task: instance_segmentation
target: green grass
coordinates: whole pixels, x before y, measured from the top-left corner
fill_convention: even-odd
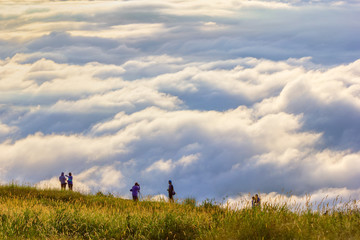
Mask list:
[[[290,211],[286,204],[276,204],[264,203],[262,207],[257,209],[243,208],[238,210],[222,207],[211,201],[205,201],[198,205],[193,197],[173,204],[162,202],[143,201],[136,203],[109,195],[85,195],[75,192],[51,190],[41,190],[24,186],[9,185],[0,187],[0,239],[360,239],[360,213],[356,206],[349,204],[340,210],[333,210],[328,214],[324,214],[308,209],[296,211]]]

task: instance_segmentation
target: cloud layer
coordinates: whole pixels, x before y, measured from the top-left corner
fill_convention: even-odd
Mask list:
[[[127,196],[129,187],[136,181],[140,182],[144,195],[166,194],[167,180],[172,179],[179,197],[193,196],[200,199],[229,196],[234,197],[243,192],[279,193],[284,190],[299,195],[310,192],[318,193],[329,188],[352,193],[359,193],[360,121],[360,90],[359,27],[357,2],[317,1],[233,1],[229,3],[214,1],[100,1],[3,3],[0,12],[1,29],[0,34],[0,169],[2,182],[18,181],[46,186],[57,186],[56,176],[62,171],[74,173],[75,189],[88,192],[101,190]]]

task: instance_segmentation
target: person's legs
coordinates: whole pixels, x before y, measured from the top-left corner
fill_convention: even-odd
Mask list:
[[[69,190],[72,191],[73,185],[74,184],[68,184]]]

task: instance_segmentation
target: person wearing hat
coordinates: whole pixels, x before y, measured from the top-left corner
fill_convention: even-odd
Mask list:
[[[172,182],[173,181],[169,180],[169,186],[167,192],[168,190],[169,202],[174,202],[173,196],[176,194],[174,190],[174,188],[172,184]]]

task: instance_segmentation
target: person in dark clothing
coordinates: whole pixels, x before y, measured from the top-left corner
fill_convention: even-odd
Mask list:
[[[67,179],[68,187],[70,191],[72,191],[73,185],[73,177],[71,172],[68,174],[70,175],[66,175]]]
[[[252,207],[256,207],[260,206],[261,202],[261,200],[259,196],[257,195],[259,194],[255,194],[255,195],[252,199]]]
[[[176,194],[174,190],[174,185],[173,187],[172,182],[173,181],[169,180],[169,186],[167,192],[168,190],[169,202],[174,202],[173,196]]]
[[[61,190],[65,190],[66,188],[66,183],[67,185],[66,181],[66,177],[64,176],[64,172],[62,172],[60,178],[59,176],[59,180],[61,184]]]
[[[129,190],[132,192],[132,196],[134,201],[138,201],[138,194],[140,194],[140,185],[136,182],[132,188]]]

